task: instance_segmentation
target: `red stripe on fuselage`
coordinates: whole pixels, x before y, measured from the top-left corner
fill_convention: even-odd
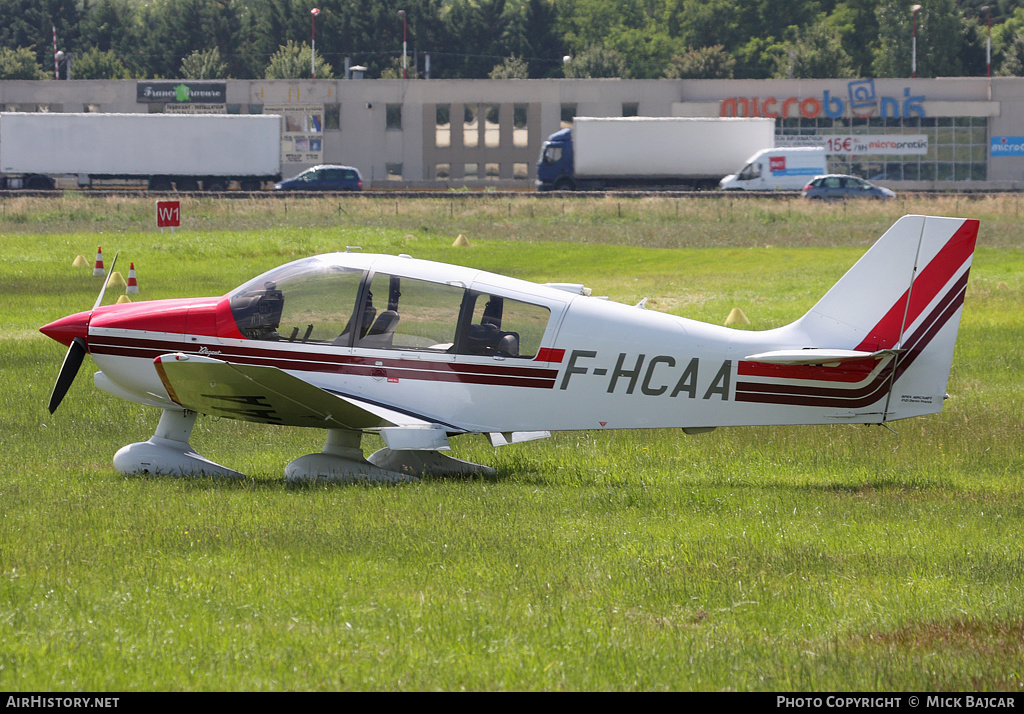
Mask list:
[[[285,370],[361,376],[385,376],[392,378],[539,388],[550,389],[554,386],[558,371],[536,367],[524,367],[408,359],[369,357],[361,355],[336,355],[287,349],[226,345],[199,345],[193,342],[186,343],[172,338],[155,338],[148,336],[118,336],[93,334],[90,338],[90,347],[93,354],[150,359],[169,353],[203,354],[232,363],[274,367]]]
[[[968,270],[960,277],[917,330],[904,341],[904,352],[879,372],[871,382],[856,388],[833,388],[795,384],[775,384],[751,382],[737,382],[735,399],[739,402],[748,402],[829,407],[859,408],[873,403],[881,398],[888,392],[893,371],[895,370],[893,381],[897,380],[913,363],[934,337],[963,305],[968,277]]]

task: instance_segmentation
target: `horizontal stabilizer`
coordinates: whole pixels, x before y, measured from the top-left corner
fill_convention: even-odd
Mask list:
[[[899,353],[900,349],[885,349],[872,352],[859,350],[806,348],[794,350],[779,350],[760,353],[744,357],[746,361],[772,364],[795,365],[837,365],[845,362],[868,359],[879,359]]]

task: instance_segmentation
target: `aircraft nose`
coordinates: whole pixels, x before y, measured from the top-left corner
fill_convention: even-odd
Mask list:
[[[66,346],[70,346],[75,337],[79,337],[87,341],[88,333],[88,327],[91,311],[84,311],[59,319],[40,328],[43,334]]]

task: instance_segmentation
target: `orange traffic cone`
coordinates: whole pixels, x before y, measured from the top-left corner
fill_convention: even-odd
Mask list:
[[[98,246],[97,253],[95,263],[94,272],[94,276],[103,276],[105,273],[102,254],[102,248]]]
[[[129,274],[125,294],[128,295],[139,294],[139,289],[137,283],[137,279],[133,261],[130,265]]]

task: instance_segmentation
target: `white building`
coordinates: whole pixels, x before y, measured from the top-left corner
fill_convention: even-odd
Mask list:
[[[282,174],[289,177],[316,163],[350,164],[360,169],[368,188],[531,188],[544,139],[579,116],[767,116],[776,118],[776,143],[826,145],[830,170],[877,179],[894,188],[938,190],[1014,190],[1024,188],[1024,78],[941,78],[937,79],[700,80],[294,80],[158,81],[138,80],[0,81],[0,109],[5,111],[98,112],[222,112],[230,114],[276,113],[282,115]]]

